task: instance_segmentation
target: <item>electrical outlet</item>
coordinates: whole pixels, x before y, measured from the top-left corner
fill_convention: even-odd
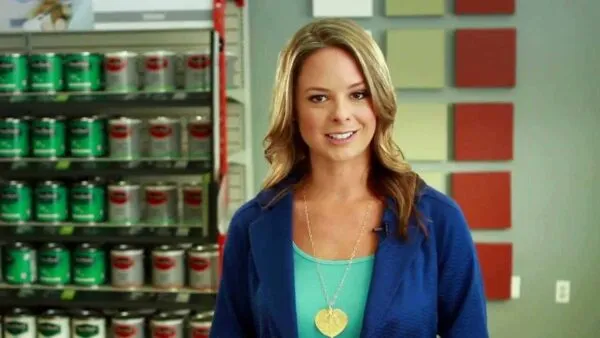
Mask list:
[[[520,298],[521,288],[521,280],[520,276],[512,276],[511,281],[511,297],[512,299],[516,299]]]
[[[559,304],[566,304],[570,302],[570,281],[564,280],[557,280],[556,285],[556,289],[555,302]]]

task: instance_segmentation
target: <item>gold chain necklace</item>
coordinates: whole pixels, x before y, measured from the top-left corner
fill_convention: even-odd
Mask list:
[[[332,299],[329,298],[320,268],[319,260],[317,259],[315,247],[312,235],[307,201],[305,191],[303,191],[304,208],[307,228],[314,256],[316,260],[317,273],[319,278],[323,295],[327,303],[327,308],[319,310],[315,317],[315,323],[320,332],[325,336],[332,338],[341,334],[348,324],[348,317],[346,313],[340,309],[335,307],[335,303],[343,286],[349,270],[353,262],[363,234],[371,209],[372,203],[370,203],[365,213],[359,235],[355,244],[349,261],[347,265],[342,278]]]

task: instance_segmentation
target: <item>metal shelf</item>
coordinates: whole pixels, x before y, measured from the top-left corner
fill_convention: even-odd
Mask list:
[[[0,160],[0,177],[15,179],[56,178],[97,177],[130,176],[186,175],[199,175],[212,172],[210,160],[189,160],[185,159],[171,160],[142,159],[135,163],[128,161],[120,161],[112,159],[83,160],[69,159],[43,160],[26,158],[21,160]]]
[[[142,292],[133,291],[129,292],[122,292],[87,290],[77,290],[69,288],[55,290],[26,288],[18,289],[0,289],[1,307],[11,308],[16,307],[27,307],[31,308],[48,307],[75,309],[85,308],[90,309],[109,309],[146,310],[150,309],[165,310],[184,310],[188,309],[202,311],[213,310],[216,298],[216,294],[168,293]]]
[[[183,227],[175,226],[153,227],[140,227],[124,226],[120,227],[113,224],[109,226],[98,225],[94,226],[75,226],[69,225],[49,226],[41,226],[25,224],[21,225],[8,225],[4,222],[0,228],[0,241],[9,243],[14,241],[33,243],[58,242],[65,243],[77,243],[84,242],[118,244],[138,244],[151,245],[191,243],[200,244],[207,244],[215,242],[208,237],[204,236],[204,230],[199,227]]]
[[[143,93],[145,92],[122,94],[116,94],[100,92],[88,94],[69,93],[45,94],[0,95],[0,116],[18,116],[45,117],[49,114],[56,114],[67,117],[84,117],[90,115],[90,109],[107,108],[142,108],[147,107],[151,108],[166,107],[210,107],[212,103],[212,92],[181,92],[157,93]],[[123,115],[121,111],[103,111],[102,115],[107,117]]]
[[[133,289],[123,288],[117,288],[110,285],[102,285],[94,287],[90,287],[75,285],[52,286],[36,284],[28,285],[24,285],[0,283],[0,290],[7,289],[14,289],[18,290],[22,289],[31,290],[54,291],[81,292],[109,292],[132,293],[143,293],[160,294],[164,293],[187,294],[216,295],[216,290],[200,290],[183,287],[185,288],[162,289],[149,286],[145,286]]]

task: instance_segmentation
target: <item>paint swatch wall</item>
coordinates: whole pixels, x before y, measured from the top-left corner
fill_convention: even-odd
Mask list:
[[[512,90],[517,86],[516,71],[517,31],[515,27],[501,27],[473,28],[467,23],[475,17],[480,21],[493,16],[509,16],[515,14],[515,0],[454,0],[450,9],[446,0],[354,0],[352,6],[347,6],[347,0],[313,0],[312,13],[314,17],[353,17],[374,35],[382,34],[380,39],[400,101],[393,136],[402,149],[407,159],[429,184],[455,199],[462,209],[473,232],[508,229],[512,227],[511,200],[511,171],[501,169],[474,169],[477,163],[487,163],[502,169],[501,164],[512,162],[514,143],[513,137],[514,107],[512,100],[498,101],[477,100],[448,102],[442,98],[444,91]],[[489,300],[510,300],[513,257],[512,242],[476,242],[484,278],[486,293]],[[386,21],[401,20],[414,22],[414,28],[371,29],[368,25],[376,1],[384,1]],[[451,27],[427,26],[431,17],[453,16],[458,24]]]

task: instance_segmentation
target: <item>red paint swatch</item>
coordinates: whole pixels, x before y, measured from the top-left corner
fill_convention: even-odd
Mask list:
[[[514,87],[516,83],[516,28],[498,28],[496,29],[460,29],[456,31],[455,42],[455,83],[457,87]]]
[[[510,172],[483,172],[481,173],[453,173],[451,177],[451,186],[452,196],[461,208],[471,229],[505,229],[511,227],[511,182]]]
[[[514,14],[515,10],[515,0],[455,0],[454,13],[460,15],[499,15]]]
[[[513,261],[512,247],[512,243],[476,243],[476,249],[482,272],[485,292],[487,300],[505,300],[511,298],[511,285]]]
[[[513,156],[513,105],[510,103],[460,103],[454,105],[454,159],[458,161],[488,161],[511,160]]]

